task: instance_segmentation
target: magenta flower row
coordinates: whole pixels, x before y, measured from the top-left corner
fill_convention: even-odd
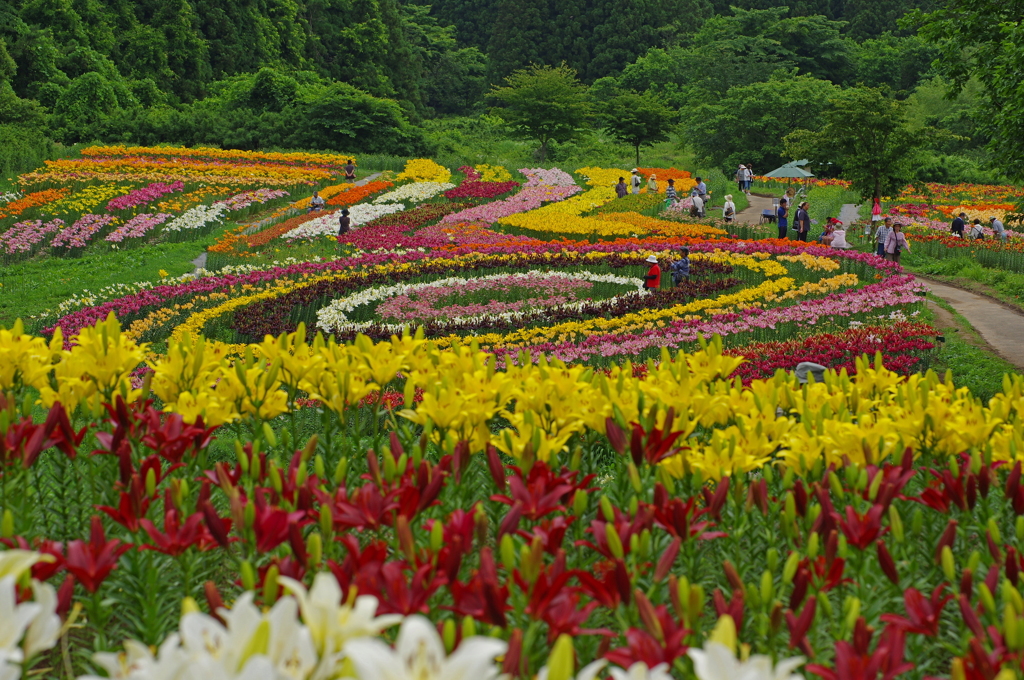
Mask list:
[[[127,194],[111,199],[106,206],[108,211],[124,210],[146,204],[170,193],[183,191],[184,185],[183,181],[177,181],[170,184],[161,182],[152,183],[145,187],[133,190]]]

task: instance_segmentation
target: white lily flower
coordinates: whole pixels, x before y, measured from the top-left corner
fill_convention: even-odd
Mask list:
[[[315,648],[322,657],[337,654],[348,640],[363,637],[377,637],[384,629],[402,622],[402,616],[397,614],[377,616],[378,601],[376,597],[369,595],[360,596],[355,599],[353,607],[342,601],[342,590],[332,573],[322,572],[315,576],[312,587],[308,592],[302,583],[287,577],[280,577],[278,582],[298,600],[303,623],[309,628]]]
[[[41,560],[43,557],[39,552],[17,549],[0,551],[0,579],[8,577],[19,578],[22,573]],[[48,559],[52,560],[54,558],[50,557]]]
[[[25,633],[24,646],[25,657],[29,659],[41,652],[52,648],[58,641],[62,626],[61,619],[56,612],[58,602],[56,590],[51,585],[32,580],[33,598],[40,608]]]
[[[0,664],[20,664],[24,658],[22,650],[19,644],[25,631],[39,612],[42,611],[42,606],[33,602],[17,603],[16,592],[16,579],[12,575],[0,579]]]
[[[687,652],[694,664],[695,673],[699,680],[802,680],[802,676],[791,673],[806,661],[802,656],[782,660],[774,667],[771,658],[763,655],[755,655],[745,660],[738,659],[735,654],[736,642],[736,630],[734,622],[730,616],[724,615],[718,621],[714,630],[702,649],[691,648]]]
[[[93,655],[93,662],[106,671],[107,677],[88,675],[79,677],[78,680],[169,680],[175,678],[190,658],[180,646],[180,637],[176,634],[171,634],[159,648],[158,655],[154,656],[149,646],[135,640],[125,640],[124,651],[119,653],[100,652]]]
[[[499,675],[500,669],[494,658],[508,650],[505,641],[479,636],[467,637],[450,656],[446,656],[443,643],[433,624],[423,616],[413,615],[403,621],[394,649],[377,638],[365,638],[352,640],[345,644],[344,651],[355,670],[359,680],[495,680]]]
[[[610,667],[608,670],[614,680],[672,680],[672,676],[669,672],[669,666],[666,662],[658,664],[650,669],[645,662],[636,662],[627,670],[614,666]]]

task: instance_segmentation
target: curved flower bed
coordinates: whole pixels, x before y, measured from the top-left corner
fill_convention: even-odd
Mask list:
[[[137,215],[118,227],[105,237],[106,242],[119,243],[127,239],[141,238],[156,227],[162,224],[173,216],[168,213],[159,213],[155,214],[144,213]]]
[[[87,214],[78,219],[75,223],[59,231],[50,244],[53,248],[84,248],[94,236],[116,220],[113,215],[101,215]]]
[[[455,185],[447,182],[414,182],[399,187],[374,199],[373,204],[406,202],[421,203],[447,191],[455,188]]]
[[[178,181],[169,184],[161,182],[152,183],[145,187],[133,190],[127,194],[110,200],[106,205],[107,211],[120,210],[125,210],[147,204],[167,194],[184,191],[184,182]]]
[[[40,220],[31,220],[17,223],[5,232],[0,233],[0,251],[7,254],[30,253],[38,246],[43,243],[47,235],[59,231],[64,225],[63,220],[57,218],[44,223]]]

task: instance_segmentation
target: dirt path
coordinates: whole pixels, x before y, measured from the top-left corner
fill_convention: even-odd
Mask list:
[[[771,198],[753,194],[748,197],[750,206],[736,214],[736,221],[740,223],[751,224],[760,224],[761,216],[764,210],[770,210],[774,207]]]
[[[968,320],[971,325],[994,350],[1000,356],[1019,368],[1024,369],[1024,315],[988,297],[928,279],[918,278],[917,280],[928,287],[932,293],[946,301],[960,314]]]

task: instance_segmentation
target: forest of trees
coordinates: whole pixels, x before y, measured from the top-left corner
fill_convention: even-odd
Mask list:
[[[993,176],[989,144],[995,132],[985,111],[992,89],[981,73],[949,67],[950,44],[935,27],[949,9],[972,0],[890,0],[433,0],[63,0],[0,0],[0,146],[10,156],[52,141],[68,144],[88,141],[205,144],[242,148],[311,148],[399,154],[431,153],[431,143],[421,127],[429,119],[502,114],[494,94],[515,71],[535,65],[562,65],[575,72],[594,110],[593,129],[608,127],[598,114],[624,104],[623,95],[648,95],[672,111],[672,136],[691,147],[700,161],[728,169],[741,159],[763,168],[786,158],[782,137],[796,129],[816,129],[829,100],[845,88],[871,86],[902,102],[910,125],[941,130],[920,163],[928,180],[975,181]],[[967,88],[957,97],[946,97],[953,81]],[[640,148],[625,132],[617,137]]]

